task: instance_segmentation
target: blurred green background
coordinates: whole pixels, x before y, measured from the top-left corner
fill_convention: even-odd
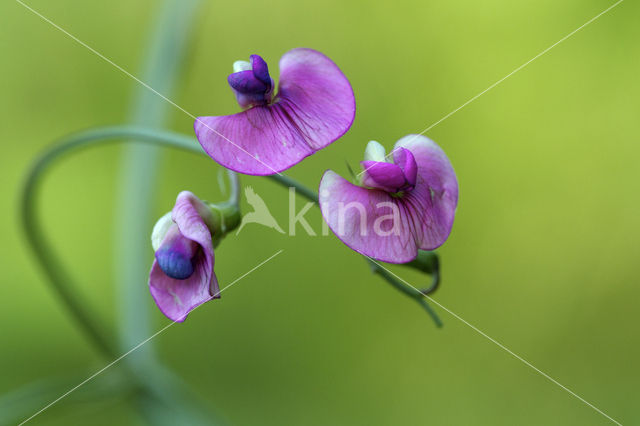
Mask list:
[[[427,133],[445,149],[458,174],[461,198],[452,236],[440,250],[444,280],[434,298],[623,424],[637,424],[640,341],[638,330],[640,207],[640,80],[640,6],[627,0]],[[207,404],[233,425],[526,425],[610,424],[608,420],[441,309],[444,329],[436,329],[423,310],[368,271],[366,264],[334,237],[285,236],[257,225],[248,225],[238,237],[228,237],[216,252],[216,272],[224,286],[280,249],[285,252],[270,262],[154,340],[160,358],[183,378]],[[387,3],[330,1],[204,2],[193,25],[193,35],[172,100],[195,115],[220,115],[238,110],[226,80],[233,61],[261,53],[277,76],[277,60],[288,49],[305,45],[324,52],[338,64],[353,84],[358,108],[355,123],[346,137],[287,172],[313,188],[327,167],[347,175],[345,160],[357,165],[367,141],[375,138],[389,148],[402,135],[419,132],[614,3],[606,0],[534,1],[396,1]],[[107,363],[84,338],[48,287],[19,230],[17,198],[25,171],[36,155],[57,138],[86,127],[125,122],[138,84],[12,0],[1,3],[0,156],[1,235],[0,394],[45,377],[70,375],[81,380]],[[113,330],[120,314],[114,291],[113,224],[121,145],[93,149],[63,160],[48,176],[41,198],[41,214],[48,233],[96,314]],[[28,4],[127,70],[139,74],[158,2],[117,0],[101,2],[31,0]],[[193,155],[164,149],[154,208],[158,217],[171,208],[177,192],[186,188],[210,200],[221,199],[216,163]],[[34,419],[32,424],[145,424],[128,394],[94,400],[80,390]],[[248,177],[242,180],[264,198],[282,227],[287,225],[288,193],[265,179]],[[168,128],[192,135],[192,118],[172,108]],[[427,277],[398,266],[393,270],[415,286],[425,285]],[[169,323],[147,298],[155,331]],[[316,208],[307,217],[317,231],[322,225]],[[103,375],[118,375],[117,365]]]

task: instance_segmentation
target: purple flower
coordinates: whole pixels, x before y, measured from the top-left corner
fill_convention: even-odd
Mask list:
[[[289,168],[340,138],[350,128],[355,116],[355,98],[348,80],[336,65],[322,53],[306,48],[298,48],[285,53],[280,61],[280,83],[278,92],[274,95],[274,82],[270,76],[266,62],[259,55],[251,55],[250,62],[238,61],[234,64],[234,73],[228,77],[228,81],[244,111],[233,115],[200,117],[194,123],[195,133],[200,143],[209,156],[222,165],[237,172],[253,175],[267,175],[274,174]]]
[[[393,263],[405,263],[415,259],[419,250],[432,250],[443,244],[449,236],[452,227],[458,198],[458,185],[454,170],[443,150],[427,137],[419,135],[409,135],[400,139],[395,145],[393,152],[393,163],[386,161],[384,147],[375,141],[369,143],[365,152],[365,160],[360,163],[365,168],[360,178],[364,187],[354,185],[330,170],[326,171],[321,181],[319,202],[323,217],[336,236],[352,249],[362,254],[381,261]]]
[[[212,299],[220,297],[218,283],[213,270],[214,264],[214,246],[211,231],[206,222],[211,223],[211,208],[190,192],[184,191],[178,195],[173,211],[166,214],[156,223],[152,235],[152,244],[155,251],[155,260],[150,272],[149,285],[151,293],[158,307],[169,319],[179,322],[184,321],[189,312],[199,305]]]

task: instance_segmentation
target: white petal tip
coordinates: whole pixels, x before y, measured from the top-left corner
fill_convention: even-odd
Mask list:
[[[240,60],[233,62],[233,69],[234,73],[237,72],[249,70],[252,70],[252,67],[250,63],[251,62]]]
[[[152,246],[154,251],[158,250],[163,240],[169,229],[174,223],[172,219],[172,212],[168,212],[159,219],[154,226],[151,237]]]
[[[385,148],[381,144],[376,141],[370,141],[367,145],[365,150],[364,157],[364,161],[373,161],[382,162],[386,161],[385,158]]]

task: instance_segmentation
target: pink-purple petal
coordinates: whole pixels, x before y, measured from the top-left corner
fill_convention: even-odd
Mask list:
[[[185,191],[179,194],[174,208],[172,212],[172,218],[183,237],[195,242],[199,246],[194,261],[194,273],[188,278],[183,280],[171,278],[164,273],[157,261],[154,261],[150,274],[149,284],[151,293],[160,310],[169,318],[174,321],[180,322],[184,321],[189,312],[206,301],[219,297],[219,289],[217,280],[213,270],[214,262],[214,255],[211,234],[202,217],[207,207],[193,194]],[[169,233],[164,238],[174,238]]]
[[[394,163],[399,166],[403,173],[405,177],[407,184],[412,187],[416,185],[417,169],[417,164],[414,157],[410,151],[404,148],[398,148],[393,151]]]
[[[292,119],[311,148],[318,150],[328,145],[342,136],[350,127],[355,117],[355,99],[353,91],[349,82],[340,69],[325,55],[315,50],[304,48],[297,48],[286,53],[280,60],[280,80],[278,98],[287,101],[291,109],[296,115]]]
[[[267,175],[274,174],[289,168],[338,139],[349,129],[355,116],[355,99],[349,82],[337,66],[326,56],[314,50],[299,48],[287,52],[280,60],[280,82],[279,91],[272,104],[254,107],[234,115],[202,117],[197,118],[194,125],[197,138],[209,156],[222,165],[232,170],[251,175]]]
[[[363,188],[355,185],[331,171],[325,172],[320,184],[319,204],[325,221],[338,238],[355,251],[378,260],[391,263],[405,263],[415,259],[419,249],[432,250],[443,244],[451,232],[458,196],[458,186],[455,173],[446,155],[434,142],[421,135],[410,135],[399,140],[394,147],[400,152],[395,160],[404,165],[405,173],[410,174],[412,166],[400,149],[406,148],[415,159],[416,169],[415,187],[397,197],[384,190]]]
[[[234,90],[243,94],[260,94],[264,95],[268,88],[267,84],[266,84],[255,76],[253,70],[246,70],[230,74],[227,79],[229,84]]]
[[[383,190],[363,188],[353,184],[329,169],[323,176],[319,188],[319,203],[323,217],[329,227],[340,240],[352,249],[359,253],[381,261],[392,263],[405,263],[414,259],[417,254],[416,242],[412,232],[412,222],[405,217],[406,211],[398,209],[397,220],[393,220],[394,209],[389,206],[394,205],[398,208],[397,200]],[[378,229],[375,229],[376,220],[385,216],[390,219],[378,221]],[[395,223],[397,231],[392,229]]]
[[[210,283],[207,277],[211,262],[203,253],[198,260],[194,274],[185,280],[178,280],[168,277],[154,260],[150,275],[150,291],[158,307],[164,315],[173,321],[182,322],[186,319],[188,313],[198,306],[214,298],[209,292]]]
[[[258,55],[250,55],[250,61],[252,68],[254,74],[256,78],[263,82],[269,89],[272,84],[270,75],[268,70],[268,66],[264,59]]]
[[[396,142],[394,149],[405,148],[413,154],[418,168],[416,186],[413,192],[417,190],[416,197],[420,194],[420,198],[427,202],[428,212],[428,221],[424,221],[422,225],[422,236],[420,248],[426,250],[432,250],[443,244],[449,236],[453,225],[458,199],[458,184],[455,172],[448,158],[442,149],[433,141],[423,135],[407,135]]]
[[[380,189],[394,193],[399,191],[406,185],[406,180],[403,171],[398,165],[385,162],[369,161],[362,161],[361,166],[363,167],[362,182],[367,187]]]

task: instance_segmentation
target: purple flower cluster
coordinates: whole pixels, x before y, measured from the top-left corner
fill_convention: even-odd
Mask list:
[[[362,186],[355,185],[330,170],[326,171],[321,181],[319,202],[324,219],[338,238],[355,251],[380,261],[392,263],[406,263],[416,258],[419,249],[432,250],[443,244],[449,236],[453,223],[458,196],[458,186],[454,171],[444,152],[432,141],[422,135],[408,135],[398,141],[393,150],[393,163],[385,161],[385,149],[376,142],[370,142],[365,152],[364,170],[361,175]]]
[[[252,55],[250,62],[237,61],[234,65],[234,73],[229,76],[228,81],[243,111],[234,115],[198,117],[195,121],[194,128],[198,140],[209,156],[226,168],[248,175],[271,175],[289,168],[340,138],[350,128],[355,116],[355,99],[350,83],[341,71],[328,57],[312,49],[298,48],[288,52],[280,59],[280,83],[277,94],[273,93],[274,85],[265,62],[259,55]]]
[[[266,62],[259,55],[251,55],[249,61],[236,61],[228,81],[242,111],[232,115],[198,117],[193,125],[201,146],[211,158],[228,169],[248,175],[272,175],[287,169],[337,140],[349,130],[355,117],[355,99],[350,83],[339,68],[326,56],[312,49],[298,48],[285,53],[280,60],[280,80],[277,91]],[[376,260],[393,263],[406,263],[416,258],[419,250],[433,250],[445,242],[452,229],[458,198],[458,186],[456,176],[449,160],[441,148],[424,135],[409,135],[398,140],[389,155],[378,141],[367,144],[358,184],[352,183],[330,170],[325,171],[320,183],[319,203],[324,220],[338,238],[355,251]],[[157,222],[152,238],[156,258],[151,270],[149,284],[151,292],[160,310],[173,321],[183,321],[188,313],[200,304],[220,296],[214,271],[214,243],[225,233],[211,219],[212,207],[189,192],[183,192],[178,196],[174,209]]]

